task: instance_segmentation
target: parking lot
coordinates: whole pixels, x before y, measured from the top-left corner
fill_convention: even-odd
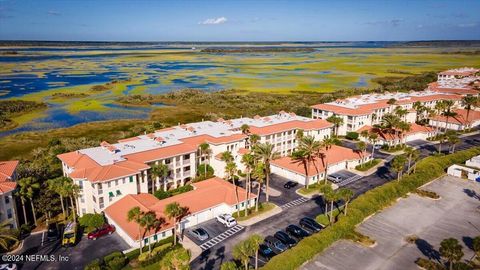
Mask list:
[[[362,176],[356,174],[352,172],[346,170],[342,170],[337,172],[329,174],[328,176],[339,177],[340,177],[341,180],[340,181],[335,183],[336,184],[339,186],[343,186],[353,182],[360,179]]]
[[[213,219],[208,221],[201,223],[193,227],[189,228],[184,231],[184,236],[188,237],[192,241],[203,249],[205,249],[217,244],[244,229],[242,226],[238,225],[231,227],[230,228],[226,227],[215,219]],[[193,229],[194,230],[198,228],[202,228],[207,231],[209,237],[203,241],[200,240],[192,234]]]

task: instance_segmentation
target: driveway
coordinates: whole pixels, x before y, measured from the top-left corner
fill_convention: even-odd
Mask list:
[[[406,199],[401,200],[393,206],[377,214],[360,225],[358,229],[361,233],[369,236],[377,242],[376,246],[369,248],[344,240],[337,242],[314,259],[301,268],[306,270],[363,269],[418,269],[414,262],[418,257],[439,259],[438,247],[443,239],[452,237],[457,239],[463,246],[464,260],[472,258],[473,253],[471,246],[472,238],[480,234],[480,217],[477,208],[480,203],[480,184],[449,176],[446,176],[427,185],[424,189],[433,191],[441,196],[441,200],[434,200],[413,194]],[[412,244],[406,243],[405,238],[410,235],[415,235],[419,238]]]
[[[42,243],[42,233],[38,234],[32,235],[25,239],[23,248],[19,252],[18,254],[25,254],[54,255],[57,257],[62,256],[69,259],[68,261],[58,262],[29,262],[24,264],[21,269],[84,269],[84,266],[94,259],[102,257],[115,251],[122,251],[131,247],[116,233],[102,237],[94,241],[93,240],[89,240],[84,236],[76,246],[65,248],[60,246],[60,240]]]

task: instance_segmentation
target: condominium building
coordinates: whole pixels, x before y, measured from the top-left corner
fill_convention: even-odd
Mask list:
[[[414,102],[419,102],[423,105],[430,108],[434,108],[437,102],[441,100],[454,100],[457,106],[462,97],[460,95],[440,93],[432,91],[413,91],[408,93],[396,93],[372,94],[356,96],[327,103],[314,105],[312,107],[312,117],[315,119],[325,119],[334,115],[343,119],[343,123],[338,128],[338,135],[346,135],[347,132],[354,132],[365,126],[373,126],[381,123],[382,117],[386,114],[393,113],[397,107],[408,110],[403,120],[409,123],[415,122],[416,116],[416,112],[413,107]]]
[[[243,169],[240,157],[250,149],[249,134],[258,134],[261,142],[268,142],[274,145],[274,150],[285,156],[292,152],[298,143],[295,138],[298,130],[303,130],[305,135],[311,135],[320,140],[330,136],[333,125],[322,119],[312,119],[281,111],[277,114],[265,117],[256,116],[252,118],[244,117],[230,120],[220,119],[216,121],[205,121],[180,125],[156,131],[152,133],[122,140],[116,143],[101,142],[100,146],[57,155],[62,162],[64,175],[70,177],[79,185],[81,190],[78,200],[78,210],[80,215],[87,213],[102,212],[105,208],[129,194],[150,193],[154,190],[175,188],[183,185],[195,178],[198,164],[205,162],[211,165],[217,177],[224,177],[225,162],[220,159],[221,154],[227,150],[231,153],[238,168]],[[164,179],[151,176],[150,167],[155,164],[166,164],[169,168],[168,176]],[[207,155],[198,151],[201,143],[207,143],[211,151]],[[242,132],[242,125],[249,125],[249,130],[246,134]]]
[[[16,169],[18,165],[19,161],[0,161],[0,223],[7,222],[9,223],[11,228],[18,228],[18,222],[16,214],[16,210],[15,201],[13,195],[17,185],[16,180],[17,178]]]
[[[453,94],[466,95],[468,94],[473,95],[477,95],[480,88],[480,69],[464,67],[464,68],[453,69],[445,71],[439,73],[438,76],[437,82],[430,83],[428,86],[428,90],[444,93],[449,93]]]

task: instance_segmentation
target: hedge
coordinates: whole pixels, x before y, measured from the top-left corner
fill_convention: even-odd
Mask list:
[[[356,132],[347,132],[345,138],[348,139],[353,140],[357,140],[359,138],[359,134]]]
[[[159,190],[158,190],[154,192],[154,196],[159,199],[163,199],[180,194],[186,192],[193,190],[193,186],[189,184],[188,184],[172,190],[167,191]]]
[[[344,217],[331,226],[329,226],[320,232],[304,239],[296,246],[271,259],[262,269],[266,270],[291,269],[296,269],[322,251],[338,240],[351,237],[355,230],[356,225],[360,224],[365,218],[394,203],[397,198],[406,196],[406,194],[415,190],[419,187],[443,175],[446,168],[453,164],[461,164],[472,157],[480,154],[480,147],[476,147],[468,150],[457,152],[449,155],[437,157],[430,156],[418,162],[415,174],[404,175],[400,181],[392,181],[368,191],[364,194],[358,197],[349,204],[348,216]]]
[[[173,243],[173,236],[170,236],[166,238],[154,243],[152,247],[153,248],[155,248],[171,242]],[[138,257],[140,253],[140,249],[139,248],[125,254],[128,259],[130,260],[134,259]],[[141,247],[143,248],[143,252],[148,252],[148,245]]]

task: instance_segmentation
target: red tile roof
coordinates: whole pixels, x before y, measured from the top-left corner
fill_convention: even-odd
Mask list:
[[[19,163],[19,161],[0,161],[0,194],[3,194],[7,192],[13,191],[16,187],[17,183],[15,181],[14,177],[15,171]]]
[[[468,122],[467,119],[467,110],[463,109],[458,109],[453,111],[458,115],[451,117],[448,118],[448,122],[451,123],[464,125],[471,122],[480,120],[480,111],[472,110],[471,109],[468,118]],[[438,115],[434,117],[431,119],[439,121],[444,122],[446,121],[446,117],[442,115]]]
[[[194,190],[165,199],[159,200],[151,194],[143,194],[127,195],[118,201],[114,203],[105,209],[106,215],[110,218],[128,234],[130,238],[137,240],[141,238],[138,234],[138,223],[127,221],[127,212],[134,207],[138,206],[143,211],[154,211],[158,217],[163,217],[167,221],[159,231],[169,230],[173,228],[173,221],[167,218],[164,212],[166,205],[175,202],[179,203],[182,207],[188,207],[189,214],[194,214],[214,207],[224,203],[231,206],[236,205],[235,190],[232,184],[218,177],[214,177],[203,181],[192,184],[194,186]],[[238,187],[239,202],[243,202],[246,196],[246,192],[243,188]],[[154,231],[146,232],[146,236],[152,235]],[[250,198],[256,198],[253,193]]]
[[[362,157],[360,153],[349,148],[334,145],[327,151],[322,151],[326,156],[323,161],[321,158],[317,158],[313,164],[312,162],[308,168],[308,172],[309,176],[317,175],[317,169],[319,173],[325,171],[325,166],[327,161],[329,166],[343,162],[354,160],[358,160]],[[286,156],[272,161],[271,164],[278,167],[303,175],[305,175],[305,170],[303,164],[293,161],[290,157]],[[366,158],[366,156],[370,155],[369,151],[364,153]]]

